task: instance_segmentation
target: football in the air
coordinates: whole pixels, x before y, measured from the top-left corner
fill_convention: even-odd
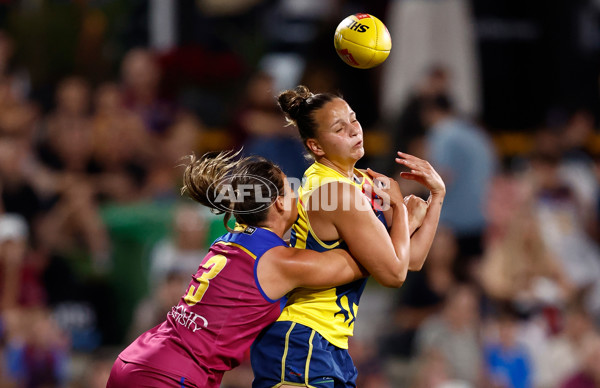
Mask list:
[[[384,24],[376,17],[372,15],[364,13],[358,13],[347,17],[338,25],[335,32],[334,41],[335,49],[342,60],[349,65],[356,68],[365,69],[371,68],[380,64],[386,60],[390,52],[392,44],[389,32]]]

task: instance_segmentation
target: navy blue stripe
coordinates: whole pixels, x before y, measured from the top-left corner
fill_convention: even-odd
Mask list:
[[[184,381],[185,381],[185,377],[181,377],[180,384],[181,384],[181,388],[185,388]]]

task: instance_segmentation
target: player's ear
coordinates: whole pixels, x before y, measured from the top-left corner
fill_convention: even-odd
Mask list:
[[[316,156],[323,156],[324,152],[321,146],[317,140],[313,138],[310,138],[306,140],[306,144],[309,150]]]
[[[279,213],[283,212],[285,209],[285,205],[284,196],[278,196],[275,200],[274,205],[273,205]]]

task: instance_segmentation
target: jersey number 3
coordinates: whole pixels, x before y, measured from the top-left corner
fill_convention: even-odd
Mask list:
[[[196,286],[190,285],[188,292],[184,300],[190,307],[201,301],[209,286],[209,281],[217,276],[223,269],[227,263],[227,258],[222,255],[215,255],[205,262],[201,267],[202,268],[208,270],[201,275],[201,276],[194,279],[200,283]]]

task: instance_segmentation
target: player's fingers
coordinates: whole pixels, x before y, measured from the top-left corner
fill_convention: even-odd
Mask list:
[[[372,186],[372,190],[379,198],[383,197],[387,195],[385,190],[379,187],[378,188],[376,184],[375,186]]]
[[[420,203],[418,204],[425,203],[425,202],[422,198],[418,197],[413,194],[411,194],[404,197],[404,202],[407,203],[411,202],[414,203]]]
[[[415,163],[416,164],[425,166],[429,164],[427,161],[411,155],[407,154],[403,154],[399,152],[398,151],[399,156],[395,159],[400,160],[404,160],[411,163]]]
[[[407,165],[412,165],[414,166],[419,165],[414,161],[413,161],[401,158],[397,158],[395,159],[397,163]]]
[[[404,159],[400,158],[396,158],[395,161],[399,164],[404,165],[410,168],[412,167],[416,167],[416,165],[414,162]]]
[[[397,152],[398,156],[399,156],[406,159],[414,161],[424,161],[424,160],[415,156],[411,154],[406,153],[399,151]]]
[[[419,172],[414,172],[410,171],[412,172],[401,172],[400,175],[401,178],[409,180],[422,180],[422,174],[417,173]]]
[[[426,164],[411,161],[403,159],[397,158],[396,157],[396,162],[405,166],[411,169],[412,170],[427,171],[428,169],[428,165]]]
[[[409,173],[403,172],[401,172],[400,175],[401,178],[407,180],[415,180],[416,178],[415,176]]]
[[[433,170],[433,168],[429,162],[427,160],[421,159],[415,156],[398,151],[398,156],[399,154],[400,158],[396,158],[397,162],[400,160],[405,160],[409,163],[413,163],[418,166],[422,169]],[[401,163],[404,164],[406,163]]]
[[[387,176],[381,173],[379,173],[369,168],[367,168],[367,172],[372,178],[385,177],[387,178]]]
[[[385,175],[374,171],[368,167],[367,172],[371,177],[373,180],[374,185],[379,188],[383,188],[386,189],[390,187],[392,179]]]

